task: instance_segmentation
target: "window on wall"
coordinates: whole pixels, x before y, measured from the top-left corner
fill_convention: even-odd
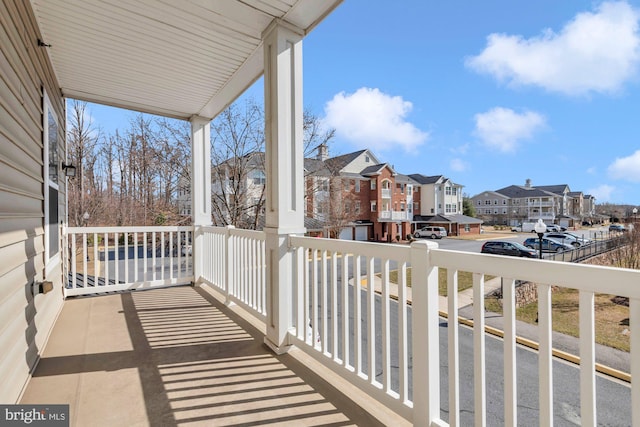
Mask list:
[[[355,192],[360,192],[360,180],[355,180],[354,188]]]
[[[371,212],[376,212],[377,210],[377,203],[376,201],[372,201],[371,204]]]
[[[59,214],[58,207],[59,181],[60,177],[59,172],[60,159],[59,152],[59,129],[57,117],[45,92],[43,98],[43,130],[44,164],[47,165],[47,172],[45,178],[45,258],[47,265],[47,273],[59,260],[59,241],[60,237],[59,232]]]
[[[371,179],[371,190],[376,190],[376,183],[377,185],[376,179]]]
[[[355,213],[358,214],[360,213],[361,207],[361,203],[360,201],[356,201],[355,204]]]

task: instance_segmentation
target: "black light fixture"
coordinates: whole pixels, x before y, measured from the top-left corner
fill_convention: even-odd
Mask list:
[[[75,177],[76,175],[76,167],[72,164],[67,164],[63,162],[62,164],[62,168],[64,172],[66,177]]]

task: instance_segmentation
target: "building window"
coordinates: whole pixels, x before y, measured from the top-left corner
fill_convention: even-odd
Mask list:
[[[502,214],[507,214],[507,209],[505,208],[502,209]]]
[[[465,224],[464,227],[464,231],[466,232],[470,232],[470,228],[469,224]]]
[[[481,204],[481,200],[477,200],[477,205],[480,206]]]
[[[402,202],[400,204],[400,211],[404,212],[405,210],[405,204],[406,203]]]
[[[370,158],[367,154],[365,157],[365,162],[368,163],[370,162]]]
[[[360,184],[361,186],[360,180],[355,180],[354,188],[356,193],[360,192]]]
[[[265,173],[260,170],[256,170],[252,172],[252,176],[253,184],[256,185],[265,185],[266,181]]]
[[[371,212],[376,212],[377,210],[377,202],[375,201],[371,201]]]
[[[401,189],[400,190],[400,193],[403,194],[404,194],[405,188],[405,184],[401,183],[399,183],[398,185],[397,183],[397,188]]]
[[[485,205],[490,205],[491,203],[491,201],[489,200],[485,200]]]
[[[327,179],[322,179],[321,177],[319,184],[319,191],[326,192],[330,191],[329,190],[329,180]]]
[[[376,190],[376,186],[377,184],[376,179],[371,179],[371,190]]]
[[[418,212],[419,210],[419,203],[417,202],[416,201],[413,205],[413,211]]]
[[[506,199],[504,200],[503,201],[503,205],[506,205],[507,203]]]
[[[445,193],[446,195],[450,195],[452,194],[451,189],[451,187],[447,186],[445,188]]]
[[[407,185],[407,193],[408,195],[412,195],[413,188],[412,185]]]
[[[496,199],[494,199],[494,205],[497,205],[498,204],[498,200]]]
[[[355,213],[358,214],[360,213],[361,207],[361,203],[360,201],[356,201],[355,204]]]
[[[45,91],[43,105],[43,128],[44,164],[47,165],[47,172],[45,178],[45,261],[47,266],[45,276],[59,261],[59,242],[60,238],[59,225],[59,167],[60,163],[59,150],[59,131],[58,120]]]

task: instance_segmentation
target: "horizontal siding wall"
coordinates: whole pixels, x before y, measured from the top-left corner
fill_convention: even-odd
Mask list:
[[[42,123],[43,103],[42,98],[43,88],[46,90],[59,121],[59,141],[64,145],[64,102],[58,89],[44,48],[36,46],[40,37],[30,4],[25,0],[0,0],[0,103],[0,232],[0,336],[0,377],[2,381],[0,388],[0,402],[7,403],[17,402],[33,368],[37,361],[62,305],[62,269],[57,265],[46,279],[54,281],[54,291],[44,295],[32,295],[32,283],[45,280],[44,237],[44,195]],[[60,186],[59,218],[64,218],[65,188]],[[64,153],[65,146],[59,146],[60,153]]]

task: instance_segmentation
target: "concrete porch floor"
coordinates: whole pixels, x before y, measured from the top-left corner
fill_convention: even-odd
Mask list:
[[[263,345],[263,336],[259,329],[238,314],[239,309],[228,308],[204,288],[180,287],[69,299],[65,303],[37,367],[20,403],[43,404],[65,403],[70,405],[71,426],[146,426],[208,425],[223,426],[258,425],[353,425],[372,426],[388,424],[404,425],[407,421],[380,409],[378,405],[297,349],[283,356],[276,356]]]

